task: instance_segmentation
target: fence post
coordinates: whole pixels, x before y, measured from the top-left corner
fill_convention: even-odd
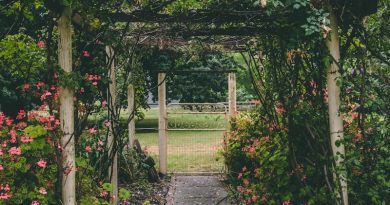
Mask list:
[[[74,128],[74,103],[73,101],[74,93],[72,89],[65,87],[61,87],[60,92],[60,118],[61,130],[63,135],[61,138],[61,145],[63,149],[61,154],[63,171],[62,172],[62,180],[61,184],[62,196],[62,204],[67,205],[76,205],[75,179],[76,175],[75,155]],[[58,58],[59,64],[65,73],[72,73],[72,32],[71,21],[72,9],[69,7],[65,7],[58,21],[58,31],[59,35],[58,42]],[[70,172],[65,172],[66,170]]]
[[[159,169],[160,173],[165,174],[167,173],[167,123],[166,102],[166,82],[165,84],[166,73],[159,73],[158,76],[158,91],[159,113],[159,129],[158,127],[159,133]]]
[[[234,72],[230,72],[228,75],[228,98],[229,115],[229,119],[235,116],[237,111],[236,102],[236,75]]]
[[[135,137],[135,101],[134,86],[131,84],[129,84],[128,87],[128,108],[129,116],[130,120],[128,126],[129,147],[130,148],[132,148],[134,144]]]
[[[110,110],[109,115],[109,119],[111,120],[111,124],[108,136],[107,143],[109,147],[109,156],[113,156],[113,162],[109,168],[109,172],[110,180],[112,187],[111,198],[110,205],[114,205],[118,204],[118,171],[117,152],[113,153],[114,151],[115,140],[114,134],[114,130],[116,127],[116,123],[115,118],[117,117],[116,108],[116,77],[114,55],[114,49],[110,46],[106,46],[106,52],[108,57],[107,61],[109,68],[109,75],[111,82],[109,85],[109,96],[111,96],[109,99]]]

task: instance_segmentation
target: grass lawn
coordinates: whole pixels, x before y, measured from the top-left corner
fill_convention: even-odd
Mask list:
[[[222,158],[217,153],[221,147],[223,138],[224,131],[168,131],[168,171],[173,172],[219,172],[223,167],[223,163]],[[169,128],[224,128],[226,124],[226,121],[223,114],[204,114],[200,115],[188,114],[172,114],[169,118]],[[150,132],[140,131],[136,134],[140,142],[142,147],[146,147],[146,149],[155,159],[158,165],[158,131],[148,131]],[[136,128],[158,128],[158,108],[153,108],[145,112],[145,119],[136,122]]]

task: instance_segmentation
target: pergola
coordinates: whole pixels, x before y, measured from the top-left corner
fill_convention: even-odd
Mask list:
[[[128,13],[116,13],[104,14],[113,22],[138,22],[159,24],[149,29],[135,31],[132,35],[144,36],[143,45],[159,45],[163,42],[167,46],[187,45],[189,37],[198,36],[229,36],[229,38],[216,43],[234,49],[238,49],[246,42],[241,38],[257,36],[262,34],[283,36],[290,26],[294,26],[294,18],[291,12],[276,13],[269,15],[261,9],[256,11],[214,11],[203,10],[191,11],[187,14],[172,15],[139,11]],[[334,155],[344,152],[344,146],[336,146],[336,140],[343,139],[343,123],[339,114],[340,94],[340,87],[336,83],[336,79],[340,76],[339,69],[337,65],[340,58],[337,21],[335,15],[331,13],[331,23],[332,35],[327,44],[330,54],[334,60],[329,69],[327,78],[329,102],[330,135]],[[81,16],[77,14],[72,15],[71,7],[66,7],[62,13],[58,23],[59,33],[59,64],[65,72],[72,72],[71,20],[75,26],[91,32],[87,25],[83,25]],[[61,91],[61,127],[64,133],[61,144],[67,144],[63,153],[64,163],[74,164],[74,141],[72,137],[73,129],[73,92],[68,88],[63,87]],[[160,159],[160,173],[166,173],[166,99],[165,73],[160,72],[158,77],[159,89],[159,99],[160,115],[159,119]],[[73,171],[63,177],[63,204],[75,204],[75,194],[70,190],[74,190],[74,180],[75,172]],[[109,87],[112,95],[108,102],[112,105],[116,105],[115,86],[115,66],[113,50],[111,46],[107,44],[106,49],[110,66],[109,72],[112,82]],[[229,111],[232,117],[235,112],[235,76],[233,72],[229,72]],[[110,168],[111,182],[114,188],[112,194],[118,195],[117,184],[117,153],[112,153],[113,157],[112,167]],[[129,85],[128,89],[129,109],[134,109],[134,93],[133,86]],[[131,146],[134,139],[134,119],[129,122],[129,140]],[[346,182],[341,178],[343,200],[347,202]],[[167,29],[163,27],[166,22],[183,29]],[[113,143],[113,137],[111,133],[108,139],[109,145]],[[117,204],[117,199],[113,198],[111,204]],[[197,24],[193,27],[186,27],[187,24]],[[338,159],[335,164],[340,164],[342,159]]]

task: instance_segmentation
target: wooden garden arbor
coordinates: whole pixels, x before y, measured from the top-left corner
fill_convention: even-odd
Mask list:
[[[180,31],[171,30],[163,31],[164,34],[170,34],[174,33],[180,36],[213,36],[217,35],[236,36],[254,36],[262,34],[281,35],[289,27],[275,27],[274,21],[284,21],[289,18],[289,13],[285,12],[276,14],[272,16],[267,16],[263,11],[250,11],[236,12],[228,11],[224,12],[210,11],[199,11],[188,15],[176,16],[142,13],[141,12],[128,14],[118,13],[109,15],[113,22],[133,22],[176,23],[196,23],[206,25],[214,22],[223,26],[207,30],[207,26],[196,30]],[[340,76],[338,64],[340,57],[339,41],[337,19],[331,8],[330,10],[331,16],[330,20],[331,30],[331,38],[326,40],[328,49],[334,60],[329,67],[327,75],[327,82],[329,91],[329,110],[330,136],[334,155],[340,154],[344,154],[344,146],[336,146],[336,140],[343,140],[343,126],[342,117],[339,112],[340,102],[340,86],[336,82]],[[61,13],[58,23],[59,37],[58,47],[59,47],[58,57],[61,68],[67,73],[72,72],[72,31],[71,22],[77,27],[81,27],[89,33],[91,29],[84,25],[80,15],[73,14],[71,6],[66,6]],[[61,109],[60,117],[63,136],[61,142],[64,149],[62,156],[64,167],[68,166],[75,167],[75,155],[74,138],[71,136],[74,131],[73,90],[62,86],[60,95]],[[166,129],[166,106],[165,104],[166,98],[165,94],[166,90],[164,80],[166,73],[160,73],[159,76],[159,93],[160,115],[159,123],[160,141],[160,171],[166,174],[166,135],[163,134]],[[75,169],[72,169],[68,174],[63,174],[62,186],[63,190],[62,197],[63,204],[68,205],[72,205],[76,203],[75,184]],[[229,73],[229,112],[231,116],[235,114],[235,77],[234,73]],[[342,188],[341,192],[344,205],[348,205],[347,186],[345,179],[341,176],[340,181]],[[113,184],[117,183],[116,157],[114,157],[111,182]],[[133,124],[129,124],[129,136],[131,145],[134,136],[131,130],[134,130]],[[113,63],[111,63],[110,70],[110,77],[115,78],[115,68]],[[128,88],[129,99],[134,98],[134,93],[131,86]],[[115,92],[115,84],[110,84],[110,90]],[[110,56],[114,56],[109,46],[107,50]],[[117,186],[114,185],[113,195],[117,194]],[[229,23],[236,23],[231,27],[223,27]],[[115,105],[115,96],[112,96],[111,103]],[[337,165],[341,164],[342,160],[340,157],[336,162]],[[118,204],[115,198],[110,204]],[[241,26],[246,23],[252,24],[245,26]],[[116,156],[115,152],[112,156]],[[131,106],[128,108],[135,108]]]

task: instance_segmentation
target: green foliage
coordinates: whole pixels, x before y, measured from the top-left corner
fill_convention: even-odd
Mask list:
[[[4,110],[6,114],[15,115],[21,107],[29,107],[38,100],[29,96],[20,95],[19,92],[23,84],[28,83],[36,82],[43,77],[44,71],[44,65],[46,61],[45,54],[45,50],[38,47],[36,42],[30,37],[23,33],[21,33],[14,35],[8,35],[4,38],[0,40],[0,90],[1,106],[8,108]]]
[[[146,72],[150,75],[149,81],[152,88],[157,87],[157,71],[164,70],[168,72],[167,79],[167,97],[171,100],[178,100],[181,102],[223,102],[227,100],[227,74],[223,73],[196,73],[196,70],[206,70],[210,71],[227,70],[235,69],[236,66],[232,58],[218,51],[202,51],[197,48],[193,48],[189,51],[191,52],[171,49],[161,51],[154,49],[150,50],[150,54],[144,57],[142,61],[144,69],[151,69]],[[174,71],[177,70],[191,70],[195,73],[174,74],[170,75],[170,71]],[[157,89],[151,89],[155,100],[157,96]]]
[[[35,138],[43,136],[47,134],[47,132],[42,126],[38,125],[34,126],[29,126],[24,129],[24,133],[28,136],[32,136],[30,137]]]

